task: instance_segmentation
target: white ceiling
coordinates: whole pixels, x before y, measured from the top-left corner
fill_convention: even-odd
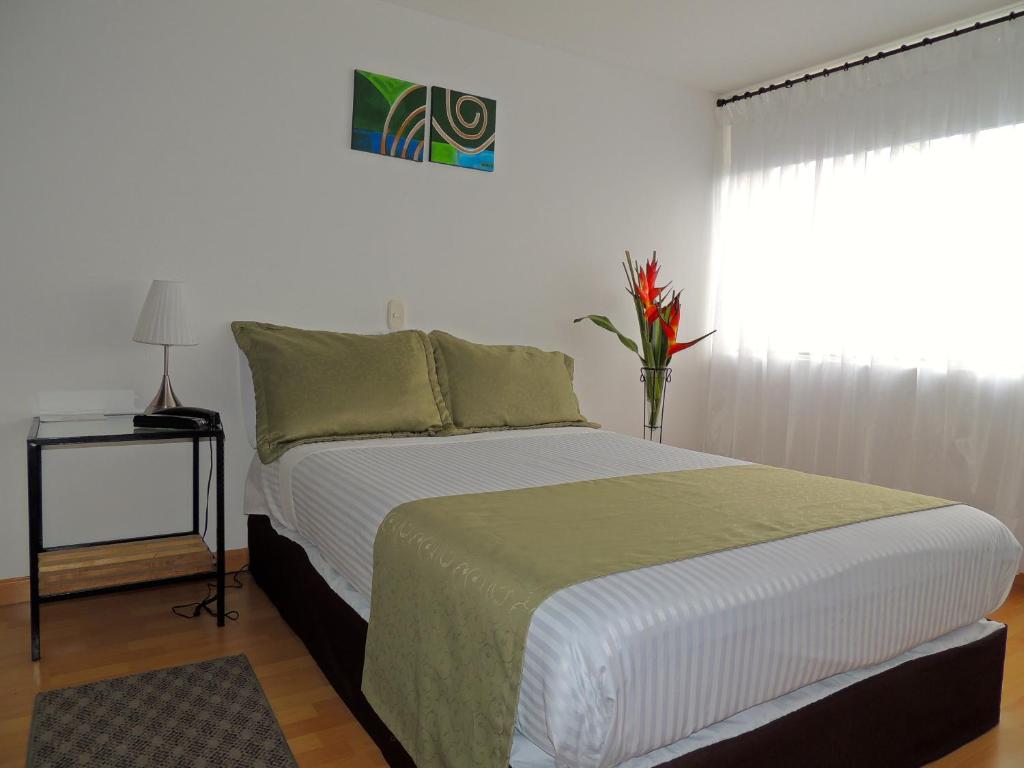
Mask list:
[[[388,0],[389,2],[613,64],[661,74],[718,94],[738,89],[993,10],[1008,1],[992,0]]]

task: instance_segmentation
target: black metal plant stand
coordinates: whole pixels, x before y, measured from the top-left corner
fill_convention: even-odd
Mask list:
[[[667,384],[671,382],[672,369],[667,367],[642,367],[640,380],[644,385],[644,408],[643,435],[645,439],[662,442],[662,432]]]

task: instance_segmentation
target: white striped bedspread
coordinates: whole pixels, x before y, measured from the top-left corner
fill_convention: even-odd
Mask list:
[[[537,608],[528,633],[516,729],[562,767],[606,768],[658,749],[753,706],[828,677],[889,660],[918,645],[981,619],[1005,600],[1017,570],[1022,547],[997,519],[970,507],[959,505],[881,519],[595,579],[557,592]],[[266,499],[278,523],[314,544],[330,566],[367,599],[371,593],[373,543],[380,522],[398,504],[422,498],[522,488],[625,475],[716,467],[742,462],[592,429],[565,428],[488,433],[444,438],[406,438],[298,446],[259,473]]]

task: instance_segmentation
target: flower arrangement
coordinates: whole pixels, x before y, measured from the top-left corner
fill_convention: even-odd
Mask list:
[[[659,440],[665,389],[671,375],[670,362],[676,353],[691,347],[713,334],[714,330],[690,341],[678,342],[677,337],[681,315],[680,291],[669,291],[670,285],[657,286],[660,268],[655,251],[645,265],[634,264],[628,249],[622,265],[627,277],[627,292],[633,299],[640,332],[640,345],[620,332],[606,315],[588,315],[575,319],[574,324],[588,319],[599,327],[615,334],[623,345],[638,356],[642,364],[642,380],[645,386],[645,436],[653,438],[656,430]]]

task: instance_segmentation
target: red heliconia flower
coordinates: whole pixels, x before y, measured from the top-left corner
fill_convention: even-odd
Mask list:
[[[637,272],[636,289],[637,295],[641,302],[648,323],[653,323],[660,315],[660,309],[658,303],[665,286],[657,287],[656,284],[660,268],[655,255],[643,267],[637,266]]]
[[[634,262],[628,250],[622,266],[627,282],[626,291],[631,298],[638,317],[641,335],[639,344],[619,331],[608,317],[603,315],[587,315],[574,319],[576,323],[589,320],[602,329],[614,333],[625,347],[638,356],[644,366],[648,368],[663,368],[667,366],[673,354],[693,346],[714,333],[714,331],[687,342],[676,342],[681,312],[679,292],[673,290],[669,296],[670,284],[657,286],[660,269],[656,253],[642,266]]]
[[[680,295],[676,292],[667,308],[668,312],[668,319],[659,315],[659,320],[668,344],[668,354],[669,358],[677,352],[684,350],[693,346],[714,333],[714,330],[702,336],[687,342],[676,342],[681,313]]]

